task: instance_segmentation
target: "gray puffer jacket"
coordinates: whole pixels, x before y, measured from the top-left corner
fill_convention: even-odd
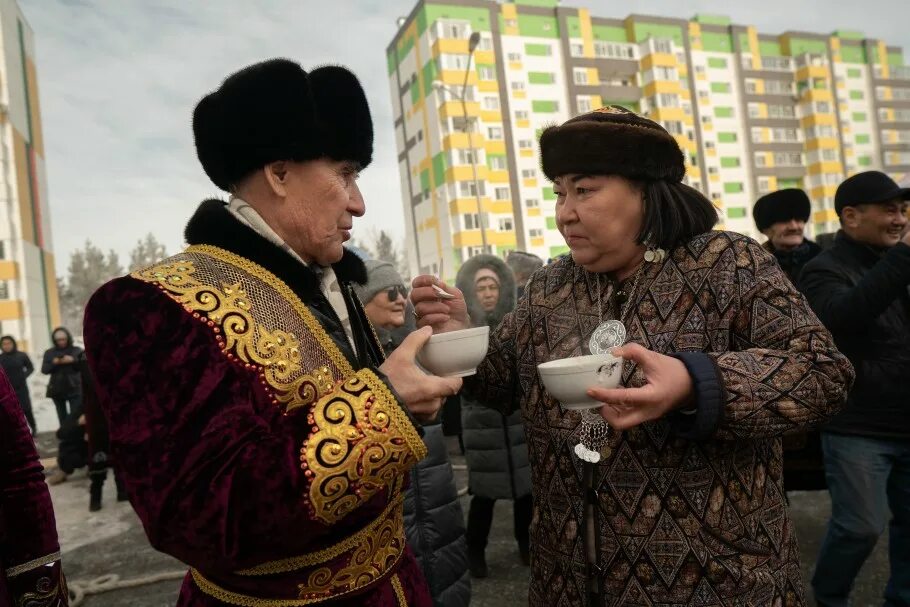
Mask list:
[[[466,607],[470,604],[471,584],[468,568],[464,516],[457,494],[454,476],[440,422],[423,426],[423,440],[428,450],[428,455],[411,469],[410,485],[405,495],[404,520],[407,539],[426,578],[435,607]],[[387,355],[407,336],[406,331],[389,332],[376,328]]]
[[[526,441],[520,409],[506,417],[494,409],[484,406],[462,397],[462,428],[464,449],[469,472],[469,490],[471,494],[494,499],[515,499],[531,494],[530,471]],[[476,255],[463,264],[457,275],[456,284],[465,296],[469,314],[475,326],[487,325],[494,329],[506,314],[515,308],[516,292],[514,277],[504,261],[492,255]],[[500,282],[500,297],[496,308],[489,315],[483,311],[475,295],[474,278],[479,269],[487,268],[496,272]]]

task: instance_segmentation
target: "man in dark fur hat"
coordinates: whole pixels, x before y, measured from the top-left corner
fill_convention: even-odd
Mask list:
[[[198,158],[213,183],[231,194],[230,202],[203,201],[185,229],[188,250],[103,286],[90,300],[84,321],[87,351],[100,403],[110,423],[111,449],[127,491],[153,546],[190,564],[178,605],[330,604],[340,606],[431,605],[427,587],[405,539],[402,517],[403,489],[410,468],[427,453],[414,418],[435,415],[442,397],[456,393],[461,380],[428,376],[413,361],[431,331],[416,331],[386,360],[351,285],[366,281],[364,262],[343,247],[354,219],[366,211],[355,178],[371,162],[373,131],[367,100],[354,74],[335,65],[306,72],[295,62],[277,58],[235,72],[195,107],[193,125]]]
[[[758,199],[753,208],[753,217],[759,231],[769,239],[762,245],[776,257],[781,267],[794,285],[798,284],[799,275],[804,265],[821,251],[821,247],[805,237],[804,231],[811,212],[811,203],[805,192],[797,188],[788,188],[767,194]]]

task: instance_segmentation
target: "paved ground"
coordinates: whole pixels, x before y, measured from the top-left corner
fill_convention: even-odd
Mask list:
[[[66,572],[72,583],[79,584],[110,572],[126,579],[166,572],[178,572],[185,569],[180,563],[150,548],[138,520],[128,503],[117,503],[112,479],[106,483],[104,509],[91,515],[88,511],[88,480],[84,473],[77,473],[67,482],[52,488]],[[478,607],[497,607],[525,604],[529,570],[520,564],[512,531],[511,505],[501,502],[497,507],[488,556],[490,578],[474,582],[472,605]],[[816,555],[829,511],[828,495],[822,493],[792,494],[791,512],[800,535],[806,580],[811,576],[810,567]],[[179,579],[147,585],[134,589],[116,591],[87,597],[83,605],[87,607],[163,607],[173,605],[180,585]],[[883,537],[858,579],[854,602],[857,607],[881,605],[880,596],[888,575],[886,541]],[[44,455],[53,455],[53,437],[43,435],[40,442]],[[465,472],[458,471],[458,486],[466,485]],[[456,454],[454,463],[460,464],[464,461]],[[467,497],[462,505],[467,509]]]

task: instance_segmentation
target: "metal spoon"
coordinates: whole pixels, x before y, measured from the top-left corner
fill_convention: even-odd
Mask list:
[[[454,299],[455,296],[447,292],[439,286],[434,284],[432,286],[438,298],[443,299]]]

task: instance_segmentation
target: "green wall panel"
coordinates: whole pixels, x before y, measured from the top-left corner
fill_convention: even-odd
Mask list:
[[[435,155],[432,160],[433,176],[433,184],[434,188],[439,186],[445,183],[446,159],[444,153],[440,152]]]
[[[725,58],[715,57],[709,57],[707,61],[708,66],[714,68],[724,68],[728,67],[728,63]]]
[[[733,53],[733,42],[731,36],[726,33],[703,31],[701,35],[703,47],[704,51],[711,52],[718,52]]]
[[[639,42],[650,37],[664,39],[671,39],[679,46],[683,46],[683,35],[681,27],[674,25],[658,24],[643,22],[634,22],[634,29],[635,41]]]
[[[729,83],[721,82],[712,82],[710,86],[712,92],[719,93],[730,93],[731,88]]]
[[[438,71],[436,65],[436,61],[431,59],[422,67],[423,89],[423,96],[425,97],[431,93],[433,89],[433,83],[437,78]]]
[[[548,229],[556,229],[556,222],[555,217],[549,216],[547,217],[546,218],[546,225]]]
[[[888,55],[888,61],[889,65],[894,66],[904,66],[904,59],[902,53],[890,52]]]
[[[529,83],[534,84],[551,84],[555,82],[555,74],[548,72],[529,72],[528,77]]]
[[[725,168],[733,168],[741,166],[740,157],[721,157],[720,160],[721,166]]]
[[[723,143],[735,143],[737,140],[737,133],[733,132],[718,132],[718,142]]]
[[[791,38],[790,43],[791,56],[797,56],[806,53],[810,53],[823,54],[827,53],[827,43],[824,41],[810,39],[796,38]]]
[[[542,188],[542,196],[544,200],[556,200],[557,197],[552,187]]]
[[[724,183],[724,189],[725,193],[730,193],[728,194],[736,193],[740,193],[744,191],[743,184],[740,182],[730,182],[728,183]]]
[[[560,33],[557,19],[553,17],[538,15],[524,15],[519,13],[517,18],[520,35],[526,37],[537,37],[557,39],[560,37]]]
[[[780,45],[778,41],[759,40],[759,52],[761,56],[775,57],[784,56]]]
[[[426,170],[421,171],[420,175],[421,187],[421,191],[426,191],[430,189],[431,185],[430,177],[430,173],[429,169],[424,169]]]
[[[726,208],[727,216],[732,219],[736,219],[743,218],[747,216],[747,209],[743,207],[732,207],[727,209]],[[734,185],[732,184],[725,184],[728,185]],[[741,186],[741,184],[737,184]]]
[[[439,19],[459,19],[469,21],[473,30],[478,31],[491,31],[490,10],[486,8],[470,7],[442,4],[427,4],[424,9],[426,14],[426,22],[429,26]]]
[[[610,42],[617,42],[624,43],[628,42],[628,36],[625,28],[620,26],[592,25],[593,35],[595,40]]]
[[[857,144],[865,144],[869,143],[871,137],[867,134],[859,134],[855,136],[855,140]]]
[[[532,110],[537,113],[554,113],[558,111],[558,105],[557,101],[547,100],[532,100]]]
[[[734,115],[734,111],[732,107],[715,107],[715,116],[722,118],[732,118]]]
[[[530,43],[525,45],[525,51],[527,55],[532,56],[550,56],[552,50],[552,46],[545,44],[534,44]]]
[[[561,245],[559,246],[554,246],[550,248],[550,257],[555,258],[570,252],[569,251],[569,247],[566,245]]]
[[[844,63],[860,63],[864,64],[867,63],[867,58],[865,48],[861,46],[856,46],[842,45],[841,50],[841,58]]]

